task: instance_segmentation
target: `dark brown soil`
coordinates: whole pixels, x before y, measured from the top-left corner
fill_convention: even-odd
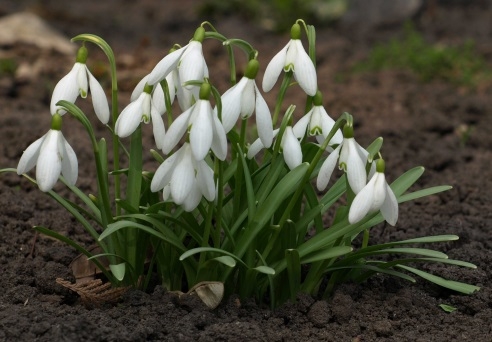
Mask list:
[[[414,285],[385,276],[377,276],[362,284],[347,284],[339,287],[328,301],[301,295],[295,304],[288,303],[273,311],[249,301],[230,298],[214,310],[208,310],[194,297],[179,299],[158,286],[149,293],[130,290],[119,304],[92,308],[83,307],[72,293],[55,283],[56,277],[71,278],[68,265],[77,254],[75,250],[52,239],[36,234],[32,227],[36,225],[49,227],[87,246],[92,242],[77,222],[29,182],[14,174],[1,174],[0,182],[0,341],[492,341],[492,200],[492,133],[492,88],[485,83],[473,91],[436,80],[424,85],[412,72],[390,71],[346,76],[342,83],[335,81],[337,75],[365,56],[373,44],[402,34],[400,26],[359,30],[352,28],[318,28],[319,85],[325,95],[326,108],[335,117],[345,111],[353,114],[357,123],[356,133],[360,144],[366,145],[379,135],[385,138],[383,150],[391,180],[409,168],[420,165],[427,167],[418,187],[448,184],[455,188],[440,195],[401,205],[397,227],[377,226],[372,233],[373,243],[436,234],[458,234],[460,241],[440,245],[438,249],[455,258],[477,264],[478,270],[429,265],[426,269],[444,277],[477,285],[483,288],[472,296],[459,295],[421,280]],[[102,36],[115,48],[120,70],[121,106],[126,104],[133,86],[168,50],[173,42],[186,43],[201,20],[193,9],[193,1],[79,1],[63,7],[59,1],[7,1],[0,3],[0,15],[27,8],[36,12],[69,37],[82,33],[94,33]],[[49,101],[53,84],[70,69],[73,61],[55,53],[41,54],[32,46],[10,47],[18,62],[33,63],[42,58],[44,67],[38,78],[23,82],[6,77],[0,79],[0,168],[16,166],[23,150],[49,128]],[[473,38],[477,49],[490,63],[492,58],[492,5],[484,0],[465,7],[458,2],[420,13],[413,21],[430,43],[453,45]],[[216,27],[227,36],[248,39],[258,48],[263,65],[287,42],[287,36],[278,37],[240,18],[217,18]],[[76,151],[80,165],[78,187],[95,191],[91,152],[85,133],[75,121],[64,126],[64,133]],[[210,70],[220,69],[224,57],[218,44],[212,45],[207,55]],[[459,132],[463,124],[472,128],[470,139],[463,145]],[[444,312],[438,304],[447,304],[458,308],[453,314]],[[225,79],[215,79],[216,84],[224,91]],[[92,48],[94,60],[102,56]]]

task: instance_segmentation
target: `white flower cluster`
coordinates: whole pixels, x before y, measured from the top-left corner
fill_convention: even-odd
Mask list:
[[[300,41],[301,27],[296,23],[291,30],[291,39],[285,47],[272,58],[265,71],[262,83],[263,91],[268,92],[273,88],[282,71],[291,73],[304,92],[313,99],[313,107],[295,125],[289,124],[279,138],[279,129],[274,130],[270,111],[255,82],[259,66],[255,58],[249,61],[243,78],[221,96],[222,109],[213,108],[210,102],[211,86],[208,82],[209,73],[202,49],[205,31],[201,26],[196,30],[193,40],[186,46],[173,50],[158,63],[150,73],[139,82],[132,94],[130,104],[123,109],[115,124],[114,131],[120,138],[130,136],[139,126],[141,122],[152,123],[156,146],[167,155],[171,154],[157,169],[151,183],[151,191],[163,191],[165,200],[170,200],[189,211],[195,210],[203,197],[209,201],[214,201],[217,192],[213,170],[209,164],[211,155],[220,160],[225,160],[227,153],[227,133],[234,128],[239,117],[246,120],[255,112],[259,138],[248,148],[247,157],[252,158],[262,149],[271,147],[274,138],[281,139],[280,146],[285,162],[290,170],[302,163],[303,158],[300,141],[313,135],[319,144],[323,144],[336,123],[323,107],[321,94],[317,89],[317,77],[315,67]],[[317,178],[317,188],[322,191],[326,188],[336,165],[346,172],[349,185],[356,196],[350,209],[349,223],[357,223],[370,212],[381,211],[387,222],[394,225],[398,216],[398,205],[394,194],[386,182],[384,174],[384,163],[381,159],[367,178],[368,153],[354,140],[352,127],[346,127],[343,134],[338,129],[327,145],[327,151],[331,153],[322,165]],[[36,177],[41,191],[47,191],[52,188],[61,172],[70,184],[74,184],[77,178],[77,160],[73,151],[61,134],[60,125],[56,124],[46,135],[32,144],[22,156],[17,171],[21,174],[28,171],[37,163]],[[64,111],[55,104],[62,99],[73,103],[79,94],[85,98],[90,86],[95,113],[105,125],[109,119],[109,107],[103,89],[85,66],[87,52],[81,49],[74,68],[55,86],[51,106],[52,114],[63,115]],[[165,79],[172,103],[176,96],[182,112],[165,131],[162,115],[166,112],[165,95],[161,84]],[[185,143],[172,154],[184,137]]]

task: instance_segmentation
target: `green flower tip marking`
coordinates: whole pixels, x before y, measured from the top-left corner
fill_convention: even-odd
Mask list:
[[[245,73],[245,77],[249,78],[250,79],[255,79],[259,69],[259,63],[256,59],[252,59],[248,62]]]
[[[211,85],[208,83],[202,83],[199,93],[199,99],[204,100],[209,100],[210,95],[211,91]]]
[[[301,26],[297,23],[296,23],[292,26],[291,31],[291,39],[296,40],[300,39],[301,37]]]
[[[84,45],[80,47],[77,53],[76,60],[76,62],[85,64],[88,57],[88,51],[87,49]]]
[[[59,114],[54,114],[52,117],[51,125],[51,129],[54,130],[61,131],[62,123],[62,116]]]
[[[205,37],[205,29],[201,26],[197,28],[194,34],[193,39],[194,41],[203,42],[203,41]]]

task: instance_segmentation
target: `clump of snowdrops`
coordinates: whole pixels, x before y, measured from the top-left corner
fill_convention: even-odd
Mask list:
[[[259,69],[258,52],[246,40],[226,38],[207,22],[198,27],[192,39],[184,46],[176,45],[135,87],[129,104],[119,112],[115,58],[109,45],[98,36],[83,34],[72,39],[81,43],[73,68],[54,88],[50,108],[51,126],[46,134],[33,142],[24,152],[16,169],[2,169],[23,175],[70,212],[92,237],[103,253],[93,255],[88,248],[48,228],[39,226],[35,229],[71,245],[94,262],[115,286],[132,286],[145,289],[153,272],[157,272],[162,283],[168,290],[184,290],[204,281],[222,282],[227,292],[268,301],[273,308],[301,292],[328,296],[337,284],[344,281],[361,281],[374,274],[386,274],[415,282],[414,275],[462,293],[473,293],[478,287],[441,278],[416,268],[416,264],[436,262],[474,268],[470,263],[450,259],[443,253],[415,245],[456,240],[456,235],[429,236],[371,246],[369,237],[371,228],[385,221],[394,227],[397,223],[399,203],[449,190],[450,186],[438,186],[412,192],[407,191],[425,171],[421,166],[409,170],[390,184],[385,177],[386,164],[381,153],[382,137],[364,148],[356,142],[352,115],[344,113],[336,118],[330,117],[323,104],[322,90],[318,88],[315,61],[315,29],[299,19],[292,27],[289,41],[266,66],[262,80],[256,80]],[[90,137],[97,175],[97,194],[86,194],[77,187],[78,165],[76,153],[62,133],[62,121],[77,119]],[[227,52],[230,71],[230,89],[217,89],[211,81],[201,46],[208,40],[219,40]],[[105,91],[86,65],[89,42],[101,48],[108,57],[112,83],[110,107]],[[75,103],[78,97],[86,98],[90,92],[96,118],[112,132],[111,159],[106,141],[97,137],[86,114]],[[142,127],[145,123],[152,125],[156,148],[148,152],[142,149]],[[302,114],[285,97],[288,87],[305,94],[306,102]],[[235,53],[245,53],[248,61],[241,79],[236,79]],[[280,77],[281,82],[274,106],[271,110],[261,93],[273,89]],[[63,197],[52,188],[59,180],[76,196],[77,203]],[[143,170],[144,153],[151,153],[156,161],[154,170]],[[119,162],[123,154],[130,160],[125,166]],[[107,269],[100,261],[102,257],[110,261]],[[27,174],[36,166],[35,179]],[[258,140],[247,141],[254,134]],[[392,258],[379,258],[386,253]]]

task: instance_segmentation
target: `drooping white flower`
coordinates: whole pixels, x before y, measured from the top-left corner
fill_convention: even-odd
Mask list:
[[[132,102],[125,107],[117,119],[115,126],[115,134],[123,138],[131,135],[137,128],[141,122],[147,123],[152,122],[153,126],[153,133],[157,148],[162,148],[165,135],[165,127],[162,119],[162,115],[165,111],[165,107],[164,94],[162,88],[159,84],[153,87],[145,83],[146,76],[137,86],[133,92],[131,98]]]
[[[163,162],[158,168],[155,173],[151,183],[151,191],[155,192],[163,190],[164,200],[171,200],[175,203],[182,206],[187,211],[191,211],[197,207],[203,196],[209,201],[215,200],[216,193],[213,170],[210,167],[204,160],[196,160],[193,155],[191,147],[189,143],[185,143],[181,148]]]
[[[44,192],[50,191],[53,187],[62,173],[68,183],[74,185],[78,176],[78,162],[74,151],[65,139],[61,131],[61,115],[55,114],[52,120],[52,128],[43,136],[32,143],[24,152],[19,161],[16,172],[20,175],[29,171],[36,165],[36,179],[39,189]]]
[[[393,226],[396,224],[398,217],[398,203],[394,193],[386,181],[384,171],[384,163],[383,159],[379,159],[376,164],[376,171],[365,187],[356,195],[351,205],[349,213],[349,222],[352,224],[356,223],[363,219],[368,213],[373,213],[380,210],[384,218],[389,224]]]
[[[51,100],[50,108],[52,115],[57,114],[63,115],[66,112],[55,104],[61,100],[65,100],[73,104],[79,95],[83,98],[86,98],[89,91],[91,92],[93,105],[95,113],[99,120],[104,124],[108,123],[110,115],[109,107],[106,95],[101,85],[91,73],[85,64],[87,57],[87,50],[83,45],[78,52],[76,62],[70,72],[61,79],[56,85],[53,92]]]
[[[221,160],[225,160],[227,153],[227,140],[225,131],[220,121],[214,112],[208,99],[210,95],[211,86],[207,83],[203,83],[200,89],[200,93],[198,101],[179,116],[170,126],[167,133],[164,138],[162,150],[165,154],[169,154],[173,148],[177,145],[185,133],[189,131],[189,139],[193,155],[196,160],[203,160],[211,149],[216,156]]]
[[[344,126],[344,137],[341,144],[327,157],[320,168],[317,180],[317,187],[320,191],[325,189],[338,162],[338,167],[346,172],[348,181],[351,188],[355,194],[359,193],[366,184],[367,176],[365,167],[368,159],[368,152],[357,143],[353,136],[353,127]]]
[[[315,136],[319,144],[322,144],[327,137],[333,127],[335,122],[328,114],[322,104],[322,99],[321,94],[318,90],[313,99],[313,106],[310,111],[303,116],[294,126],[293,129],[296,136],[303,138],[307,134],[310,136]],[[337,145],[342,144],[343,136],[340,130],[337,130],[335,134],[331,139],[327,146]]]
[[[269,109],[256,84],[255,79],[259,66],[258,60],[252,58],[248,63],[245,74],[238,83],[225,92],[221,97],[222,107],[222,123],[227,134],[233,127],[234,127],[240,115],[244,119],[249,118],[256,110],[256,119],[258,134],[263,144],[267,148],[271,146],[273,138],[273,131],[271,114]]]
[[[301,35],[301,30],[300,25],[296,23],[292,26],[291,33],[291,39],[283,49],[275,55],[268,65],[265,71],[262,85],[263,91],[267,92],[271,90],[277,81],[282,69],[286,72],[293,71],[293,74],[300,86],[308,95],[313,96],[316,94],[317,88],[317,77],[315,68],[313,63],[309,56],[304,49],[304,48],[300,39]]]
[[[202,81],[206,78],[208,78],[208,69],[203,55],[202,44],[205,34],[203,27],[199,27],[195,32],[193,39],[190,43],[183,47],[170,53],[161,60],[154,68],[149,75],[148,84],[154,85],[166,78],[171,72],[177,68],[179,69],[179,74],[180,84],[189,90],[194,87],[190,85],[185,85],[186,82],[191,81]]]
[[[302,163],[302,152],[300,143],[299,138],[295,136],[294,132],[291,126],[287,126],[282,137],[280,144],[284,160],[291,171],[293,169]],[[265,148],[260,138],[259,138],[250,145],[246,156],[250,159],[256,156],[256,155],[261,149]],[[279,129],[273,130],[273,136],[275,137],[279,134]]]

